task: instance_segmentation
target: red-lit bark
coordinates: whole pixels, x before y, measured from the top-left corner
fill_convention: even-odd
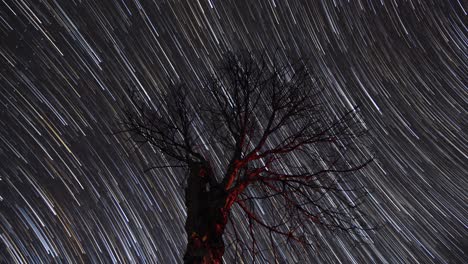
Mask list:
[[[188,242],[184,257],[184,263],[202,264],[211,263],[215,264],[222,263],[222,257],[224,253],[225,247],[223,239],[223,235],[227,222],[229,211],[225,209],[226,193],[216,186],[212,186],[213,182],[213,173],[210,167],[206,164],[197,163],[199,164],[190,164],[189,168],[190,174],[187,180],[187,186],[185,190],[185,201],[187,209],[187,217],[185,226]]]
[[[221,185],[216,183],[211,167],[205,162],[200,163],[191,163],[189,166],[189,176],[187,180],[187,186],[185,190],[185,202],[187,209],[187,217],[185,227],[188,242],[184,256],[184,263],[197,264],[215,264],[222,263],[222,259],[225,249],[225,245],[223,239],[224,232],[228,221],[230,209],[236,198],[239,192],[227,192]]]

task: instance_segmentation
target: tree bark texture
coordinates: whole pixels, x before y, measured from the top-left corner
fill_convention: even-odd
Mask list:
[[[215,264],[222,263],[222,259],[225,249],[223,235],[227,222],[229,210],[226,208],[226,200],[227,196],[225,191],[217,186],[211,167],[203,163],[189,164],[190,173],[187,181],[187,187],[185,190],[185,201],[187,209],[187,216],[185,228],[188,238],[188,242],[184,257],[184,263],[189,264]]]

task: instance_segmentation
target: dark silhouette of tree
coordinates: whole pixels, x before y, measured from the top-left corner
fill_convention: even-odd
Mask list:
[[[344,112],[325,113],[323,103],[328,101],[324,97],[322,80],[315,75],[305,60],[279,60],[266,55],[246,52],[226,55],[218,68],[214,69],[200,86],[184,84],[171,85],[162,105],[155,107],[144,95],[134,92],[130,95],[133,105],[126,110],[122,123],[124,132],[137,144],[149,143],[176,164],[169,163],[149,168],[187,167],[185,194],[185,204],[187,208],[186,230],[188,242],[184,257],[184,263],[221,263],[226,246],[223,237],[228,221],[233,225],[230,240],[234,249],[245,248],[250,250],[254,261],[260,251],[256,236],[261,228],[270,238],[272,254],[276,256],[277,241],[281,238],[286,242],[308,245],[313,242],[309,224],[319,225],[327,229],[353,232],[368,228],[360,223],[361,213],[358,208],[366,194],[365,188],[356,187],[347,179],[373,161],[357,142],[366,131],[354,108]],[[236,223],[245,220],[250,236],[248,240],[241,237]],[[246,219],[232,219],[230,212],[235,205]],[[260,206],[268,207],[275,214],[266,216],[260,212]]]

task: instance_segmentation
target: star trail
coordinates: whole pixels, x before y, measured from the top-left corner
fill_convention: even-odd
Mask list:
[[[466,263],[468,256],[468,136],[467,94],[468,51],[466,2],[457,0],[333,0],[192,0],[110,0],[94,1],[80,0],[60,1],[3,0],[0,6],[0,263],[181,263],[187,241],[184,226],[186,216],[183,195],[183,170],[175,168],[143,172],[149,167],[166,162],[156,149],[149,146],[133,149],[122,137],[114,135],[123,108],[129,105],[128,89],[139,91],[146,101],[156,109],[162,105],[170,81],[182,81],[201,85],[205,73],[213,71],[225,52],[240,50],[279,51],[299,57],[309,57],[315,73],[323,79],[325,101],[330,109],[360,105],[360,117],[369,131],[372,143],[368,146],[376,155],[376,161],[363,171],[361,179],[372,191],[363,209],[380,228],[365,233],[365,242],[317,229],[316,246],[295,252],[283,247],[280,263]],[[224,263],[251,263],[249,254],[235,257],[234,251],[227,249]]]

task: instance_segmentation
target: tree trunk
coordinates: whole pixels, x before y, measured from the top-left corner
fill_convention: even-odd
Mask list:
[[[187,209],[187,218],[185,228],[188,238],[188,242],[184,257],[184,263],[197,264],[215,264],[222,263],[222,258],[225,248],[223,237],[224,230],[226,225],[229,211],[225,209],[226,201],[226,196],[225,191],[218,187],[214,179],[212,171],[208,164],[190,164],[190,173],[185,191],[185,201]]]

